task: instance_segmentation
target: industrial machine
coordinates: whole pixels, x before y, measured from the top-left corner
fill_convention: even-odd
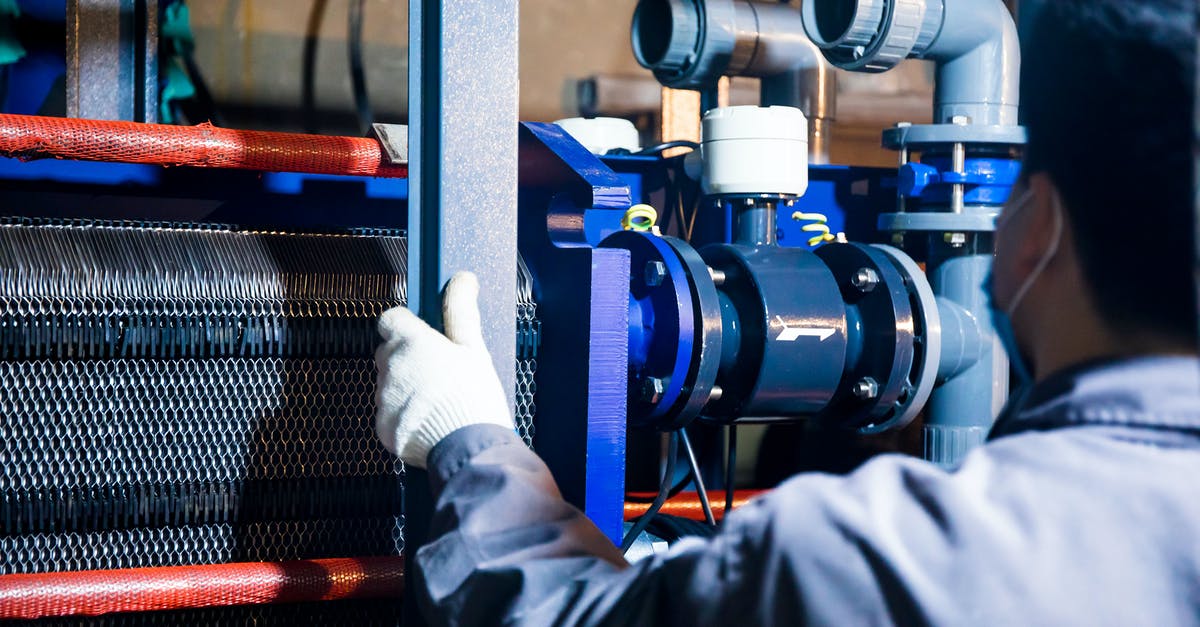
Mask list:
[[[697,460],[693,439],[743,424],[811,422],[862,435],[894,431],[922,418],[925,458],[951,467],[984,438],[1008,391],[1008,363],[993,331],[982,284],[990,266],[994,220],[1017,178],[1024,131],[1017,123],[1019,52],[1012,18],[1001,0],[806,0],[802,6],[743,0],[641,0],[632,19],[635,56],[664,86],[702,91],[701,141],[640,149],[637,130],[619,119],[518,124],[516,112],[516,2],[410,1],[409,125],[375,125],[369,138],[328,137],[153,124],[165,96],[147,87],[145,41],[113,53],[146,72],[118,73],[119,84],[90,83],[81,77],[104,68],[83,52],[65,63],[71,118],[0,114],[0,204],[0,455],[0,618],[57,618],[67,624],[139,622],[393,624],[414,605],[402,603],[403,554],[421,544],[430,504],[423,477],[388,456],[373,436],[375,319],[388,307],[406,304],[436,324],[441,284],[459,268],[481,273],[485,334],[526,442],[547,461],[564,494],[617,543],[633,546],[668,499],[689,483],[707,521],[715,522],[704,481],[733,485]],[[886,128],[881,140],[899,156],[895,170],[827,165],[834,134],[836,71],[883,72],[911,57],[937,65],[933,124]],[[67,0],[66,16],[103,15],[155,33],[161,12],[178,18],[179,2]],[[719,106],[716,85],[725,76],[761,77],[761,106]],[[641,472],[657,489],[635,524],[626,523],[626,477]],[[97,33],[66,20],[70,42]],[[650,470],[634,446],[652,441]]]

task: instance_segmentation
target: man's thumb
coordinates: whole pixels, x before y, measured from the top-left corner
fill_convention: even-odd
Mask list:
[[[445,335],[452,341],[460,345],[468,347],[486,349],[482,334],[480,314],[478,304],[479,283],[476,276],[469,272],[459,272],[453,276],[447,285],[443,299],[443,319],[445,327]]]

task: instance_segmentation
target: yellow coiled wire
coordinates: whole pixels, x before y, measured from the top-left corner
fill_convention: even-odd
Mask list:
[[[630,230],[644,232],[654,232],[657,219],[657,212],[652,206],[645,204],[638,204],[627,210],[621,221],[621,225],[624,230]]]
[[[810,247],[814,247],[822,243],[836,241],[837,238],[832,234],[827,224],[828,219],[824,214],[814,213],[796,212],[792,214],[792,219],[798,221],[807,221],[810,223],[802,226],[802,231],[815,234],[809,238],[808,243]]]

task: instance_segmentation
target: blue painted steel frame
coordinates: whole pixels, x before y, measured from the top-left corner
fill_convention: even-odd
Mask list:
[[[216,189],[205,183],[203,174],[214,171],[189,168],[165,168],[160,166],[128,163],[72,161],[53,159],[26,161],[12,158],[0,157],[0,180],[13,181],[40,181],[45,183],[144,186],[162,193],[162,187],[169,186],[172,193],[184,193],[190,196],[219,196],[229,197],[257,192],[298,196],[310,191],[313,183],[346,184],[345,187],[358,187],[366,197],[407,200],[409,187],[407,179],[285,172],[264,172],[247,175],[234,171],[222,171],[221,177],[229,180],[231,185]]]
[[[397,201],[404,204],[408,195],[408,180],[292,173],[265,173],[181,167],[175,168],[135,164],[71,161],[50,159],[26,162],[0,157],[0,202],[8,215],[35,215],[51,217],[88,217],[106,219],[140,219],[223,222],[249,226],[269,226],[295,228],[405,228],[407,216],[396,212]]]
[[[620,542],[623,521],[628,354],[629,254],[626,250],[596,249],[589,244],[587,223],[609,224],[631,205],[629,187],[613,172],[555,125],[525,122],[520,131],[520,249],[535,279],[543,339],[537,376],[537,414],[534,447],[549,466],[565,498],[580,509],[614,542]]]

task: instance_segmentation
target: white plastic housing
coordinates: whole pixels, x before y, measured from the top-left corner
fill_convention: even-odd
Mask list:
[[[554,122],[592,153],[598,155],[603,155],[614,149],[624,149],[634,153],[640,150],[640,133],[631,121],[620,118],[570,118]]]
[[[808,182],[808,144],[807,119],[799,109],[780,106],[765,107],[737,106],[710,110],[703,118],[702,132],[703,190],[708,195],[716,196],[739,195],[776,195],[799,197],[806,193]]]

